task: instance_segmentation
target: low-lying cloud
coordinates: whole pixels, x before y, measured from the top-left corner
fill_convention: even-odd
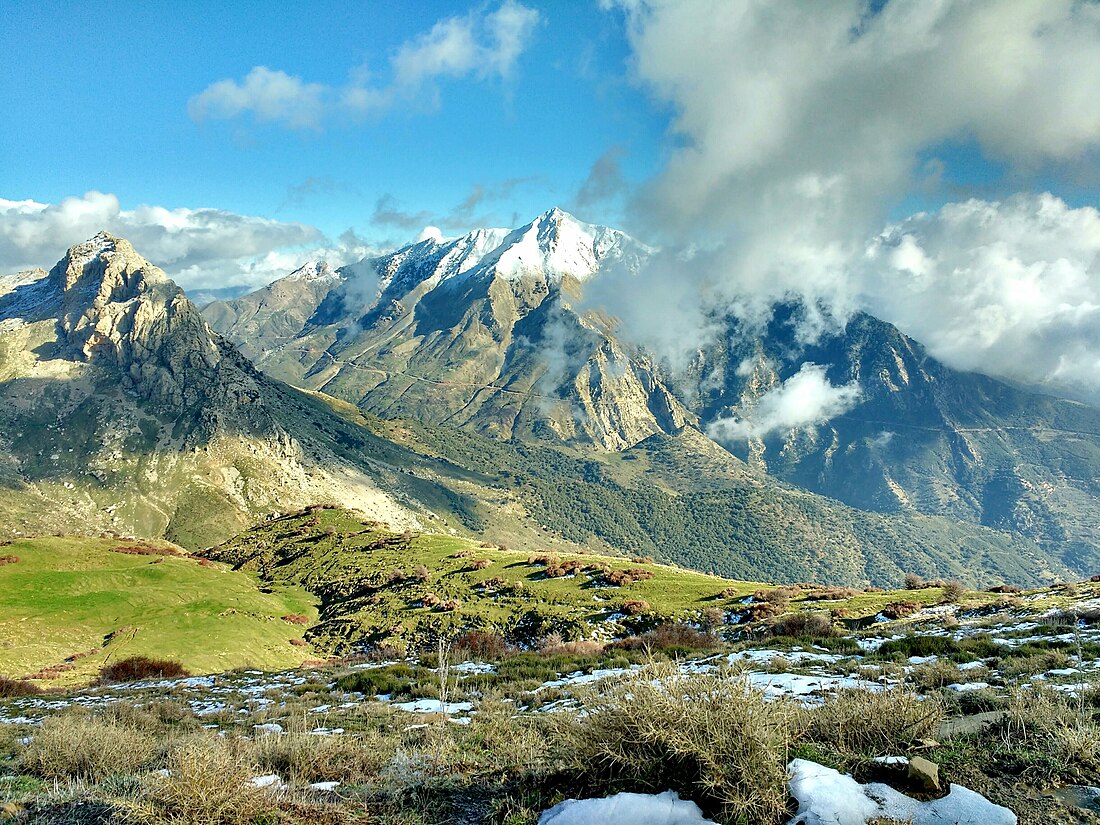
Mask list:
[[[821,424],[846,412],[858,404],[861,393],[857,382],[836,386],[827,379],[825,367],[807,362],[802,364],[800,370],[778,386],[762,395],[752,407],[739,409],[736,417],[720,418],[709,425],[707,429],[709,435],[717,440],[729,441],[764,437],[772,433]]]
[[[71,246],[105,230],[128,239],[143,256],[167,272],[185,288],[218,288],[236,284],[261,285],[283,276],[312,258],[325,258],[336,266],[360,258],[374,250],[349,231],[334,241],[326,238],[317,228],[304,224],[243,215],[219,209],[168,208],[148,205],[123,210],[116,195],[92,191],[80,197],[69,197],[56,204],[0,199],[0,274],[38,267],[49,269]]]
[[[506,0],[492,12],[477,11],[439,21],[430,30],[402,44],[390,58],[390,81],[380,84],[366,65],[355,67],[342,87],[313,82],[264,66],[255,66],[241,79],[220,79],[189,100],[187,113],[197,122],[234,119],[247,115],[262,123],[274,123],[296,130],[319,130],[329,117],[377,115],[398,104],[435,108],[440,104],[439,79],[471,78],[480,81],[511,78],[517,60],[526,48],[540,17],[537,11],[512,0]]]
[[[1046,195],[1018,195],[1000,203],[977,200],[950,204],[933,213],[920,213],[887,228],[867,249],[865,261],[857,276],[871,306],[927,346],[933,355],[958,368],[975,370],[1088,395],[1100,391],[1100,212],[1093,208],[1070,208],[1061,199]]]

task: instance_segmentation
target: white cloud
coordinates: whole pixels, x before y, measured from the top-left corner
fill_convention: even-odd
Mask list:
[[[825,320],[841,322],[863,305],[865,282],[860,273],[868,239],[880,232],[890,208],[915,187],[924,156],[947,141],[970,140],[1012,172],[1079,158],[1100,143],[1100,95],[1095,94],[1095,78],[1100,76],[1100,4],[1061,0],[891,0],[873,14],[865,0],[810,3],[634,0],[617,4],[625,11],[636,79],[673,112],[674,144],[668,164],[634,202],[635,217],[667,248],[699,242],[715,253],[676,274],[693,282],[704,311],[758,305],[798,294],[828,307]],[[901,240],[890,264],[917,276],[932,263]],[[988,323],[966,315],[974,302],[959,289],[942,296],[956,305],[928,309],[970,323]],[[643,273],[622,302],[665,285],[667,267]],[[649,321],[652,326],[693,324],[701,311],[681,301],[686,312],[677,320],[675,304]],[[910,320],[900,309],[886,320]],[[619,315],[620,305],[613,300],[606,308]]]
[[[800,370],[777,387],[762,395],[753,407],[739,411],[739,415],[716,420],[708,428],[708,434],[719,440],[736,440],[748,438],[761,438],[769,434],[823,423],[853,408],[859,402],[860,390],[856,382],[838,386],[832,385],[826,376],[825,367],[807,362],[802,364]]]
[[[336,266],[360,258],[372,250],[350,231],[335,242],[329,241],[314,227],[233,213],[223,210],[140,206],[131,210],[122,209],[117,196],[94,191],[53,204],[0,199],[0,274],[36,267],[49,268],[72,246],[105,229],[131,241],[139,253],[164,270],[186,288],[213,288],[242,283],[257,285],[279,278],[312,258],[325,257]]]
[[[321,84],[305,82],[280,70],[272,70],[264,66],[255,66],[245,77],[241,83],[227,78],[216,82],[188,101],[188,112],[192,119],[199,122],[209,119],[230,119],[251,111],[260,122],[283,122],[292,128],[317,128],[320,124],[330,90]]]
[[[1094,395],[1100,392],[1100,212],[1093,208],[1070,208],[1061,199],[1049,195],[1015,196],[1003,202],[970,201],[946,205],[935,213],[920,213],[886,229],[868,248],[863,266],[855,274],[870,307],[925,344],[933,355],[953,366]]]
[[[208,119],[231,119],[250,113],[260,122],[277,122],[295,129],[320,129],[327,117],[341,114],[359,116],[378,113],[398,103],[438,106],[439,101],[438,80],[450,78],[507,79],[512,75],[517,60],[528,45],[540,13],[513,0],[504,0],[500,7],[488,13],[477,11],[439,21],[427,32],[402,44],[390,59],[391,80],[386,84],[377,84],[365,64],[352,70],[343,87],[316,83],[262,66],[255,66],[242,81],[227,78],[215,82],[188,102],[188,114],[199,123]]]

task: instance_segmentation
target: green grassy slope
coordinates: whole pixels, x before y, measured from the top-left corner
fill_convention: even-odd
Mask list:
[[[0,564],[0,674],[16,677],[47,670],[45,684],[85,683],[105,662],[137,654],[179,660],[193,673],[215,672],[246,664],[267,668],[293,667],[314,654],[309,646],[291,645],[289,640],[302,637],[302,628],[281,619],[288,614],[316,618],[313,598],[300,589],[289,587],[264,588],[273,592],[261,592],[254,577],[188,556],[137,555],[117,552],[112,548],[135,546],[132,540],[44,537],[13,541],[0,548],[0,557],[15,556],[19,561]],[[166,543],[136,543],[179,553]]]
[[[210,557],[258,574],[263,581],[284,586],[300,586],[319,596],[321,621],[306,636],[322,651],[344,654],[382,643],[401,650],[415,648],[437,637],[471,629],[496,629],[519,642],[531,642],[555,632],[567,638],[620,636],[667,621],[698,620],[709,607],[733,615],[745,609],[739,600],[768,585],[722,578],[640,559],[547,551],[537,555],[556,555],[559,567],[576,558],[587,568],[563,577],[548,577],[546,564],[530,554],[477,543],[463,538],[434,534],[395,534],[342,509],[320,509],[269,521],[206,553]],[[917,591],[861,593],[840,601],[808,601],[804,596],[793,601],[792,608],[843,609],[852,617],[874,615],[885,605],[899,600],[935,603],[942,595],[938,588]],[[620,586],[606,586],[605,571],[645,571],[634,582]],[[638,616],[624,616],[624,605],[630,601],[646,603]],[[431,596],[458,604],[433,606]]]

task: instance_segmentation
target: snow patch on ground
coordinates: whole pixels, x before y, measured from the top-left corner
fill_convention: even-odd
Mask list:
[[[712,821],[704,818],[701,811],[695,803],[682,799],[674,792],[668,791],[657,795],[622,793],[606,798],[581,800],[569,799],[544,812],[538,820],[538,825],[634,825],[716,825]]]
[[[807,760],[795,759],[788,766],[790,793],[799,804],[798,812],[788,825],[863,825],[876,818],[910,822],[914,825],[1017,825],[1017,816],[1006,808],[996,805],[975,792],[957,785],[951,785],[949,795],[927,802],[921,802],[904,795],[884,784],[876,783],[861,785],[850,776]]]

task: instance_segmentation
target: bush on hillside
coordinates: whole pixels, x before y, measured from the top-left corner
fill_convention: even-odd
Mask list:
[[[126,658],[106,665],[100,670],[99,684],[124,683],[146,680],[183,677],[189,674],[178,661],[155,659],[139,655]]]
[[[721,811],[722,821],[774,822],[784,817],[788,800],[785,768],[791,744],[804,728],[805,711],[795,703],[766,701],[762,694],[734,681],[709,674],[683,675],[673,666],[645,668],[611,689],[587,698],[585,717],[555,716],[555,737],[573,763],[571,767],[589,780],[598,773],[598,779],[657,789],[671,789]]]
[[[774,636],[785,636],[799,638],[805,637],[814,638],[830,638],[838,635],[838,631],[833,624],[830,614],[816,611],[798,611],[783,616],[772,623],[769,627],[770,634]]]
[[[42,692],[41,688],[31,681],[24,679],[16,679],[3,676],[0,676],[0,698],[10,698],[24,696],[35,695]]]

